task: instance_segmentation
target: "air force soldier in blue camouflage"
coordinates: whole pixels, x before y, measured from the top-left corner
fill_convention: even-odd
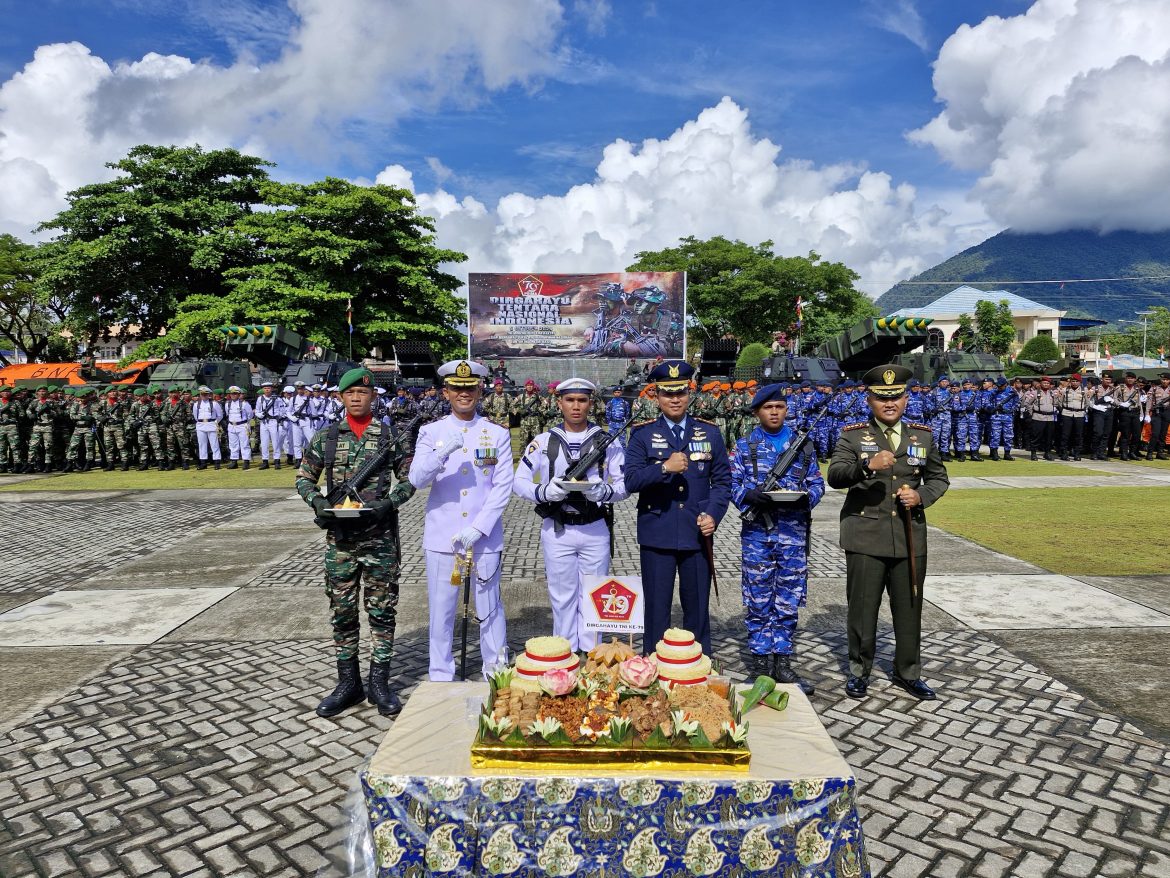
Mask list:
[[[759,422],[747,438],[738,439],[731,461],[732,499],[742,513],[756,512],[753,520],[742,520],[742,586],[749,647],[758,673],[770,673],[778,682],[797,683],[807,695],[814,690],[790,668],[799,607],[805,605],[807,589],[807,566],[812,510],[826,490],[818,468],[815,446],[808,441],[776,484],[777,491],[799,492],[797,499],[777,501],[762,490],[776,461],[797,437],[793,430],[784,425],[788,404],[778,383],[762,387],[752,399],[751,408]]]

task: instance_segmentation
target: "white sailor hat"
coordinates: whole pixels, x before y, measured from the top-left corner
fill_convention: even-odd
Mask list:
[[[266,387],[274,387],[274,383],[271,381],[263,381],[260,385],[261,388]]]
[[[387,390],[383,387],[377,385],[376,390],[378,395],[380,396],[385,394]]]
[[[449,387],[475,387],[489,374],[487,368],[480,363],[464,360],[451,360],[439,367],[437,374]]]
[[[592,382],[583,378],[575,377],[563,380],[557,384],[555,393],[559,396],[572,392],[578,393],[593,394],[597,389],[596,385]]]
[[[338,392],[339,388],[338,385],[332,385],[327,388],[328,392]]]
[[[210,387],[206,385],[200,385],[197,392],[201,394],[206,393],[210,394],[212,392]]]
[[[291,393],[295,392],[294,387],[290,385],[285,385],[282,390],[282,393]]]
[[[307,386],[305,382],[300,380],[295,381],[295,386],[297,389],[304,388]]]
[[[228,394],[234,393],[238,393],[242,394],[243,392],[239,386],[235,385],[231,385],[227,390]]]

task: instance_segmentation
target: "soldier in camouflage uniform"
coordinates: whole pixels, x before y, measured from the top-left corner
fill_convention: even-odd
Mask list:
[[[359,671],[359,603],[362,584],[365,589],[364,602],[371,630],[372,654],[367,684],[369,699],[383,716],[394,716],[402,709],[400,700],[390,687],[388,678],[394,638],[400,552],[397,511],[416,491],[407,479],[410,461],[409,437],[403,437],[403,451],[358,491],[363,506],[373,511],[357,519],[338,519],[327,515],[329,505],[325,495],[332,486],[348,480],[370,455],[376,454],[381,444],[394,441],[391,428],[373,418],[374,376],[369,370],[359,368],[346,372],[338,384],[347,413],[339,423],[315,433],[303,453],[296,481],[297,491],[314,510],[317,524],[328,530],[325,560],[326,587],[332,610],[332,624],[338,671],[338,686],[316,708],[317,715],[331,718],[366,698]],[[326,480],[325,494],[317,484],[324,473]]]
[[[153,454],[160,469],[165,469],[165,453],[163,449],[159,432],[159,411],[148,394],[147,388],[139,387],[134,392],[135,400],[130,409],[130,417],[137,441],[139,453],[139,471],[146,471],[149,465],[149,453]]]
[[[0,385],[0,473],[18,473],[23,469],[20,450],[20,422],[23,416],[23,407],[12,397],[12,388]],[[9,461],[11,455],[11,466]]]
[[[106,456],[104,469],[108,471],[114,468],[116,457],[123,471],[128,470],[129,464],[124,425],[128,409],[128,405],[114,387],[109,387],[105,396],[98,404],[95,411]]]
[[[92,391],[86,387],[75,392],[75,399],[69,409],[69,416],[73,426],[72,433],[67,447],[65,471],[86,471],[93,468],[95,459],[95,439],[94,430],[96,423],[96,415],[93,404]],[[78,451],[84,447],[84,463],[80,463]]]
[[[180,465],[185,470],[189,470],[188,435],[188,427],[194,425],[194,420],[189,402],[184,402],[179,387],[172,387],[166,400],[162,402],[159,411],[160,433],[165,451],[165,464],[159,468],[174,469]]]
[[[520,417],[519,424],[521,439],[521,445],[526,446],[539,434],[543,431],[542,425],[547,411],[547,402],[540,397],[535,381],[529,379],[525,384],[525,393],[513,399],[511,413]]]
[[[29,463],[35,466],[38,472],[47,472],[53,469],[52,451],[53,443],[53,429],[57,414],[57,404],[49,397],[49,388],[45,385],[37,386],[35,399],[28,405],[27,414],[32,424],[28,455]]]
[[[493,390],[482,402],[483,415],[490,421],[505,429],[509,429],[509,418],[511,410],[511,404],[509,398],[504,392],[504,384],[502,380],[496,379]]]

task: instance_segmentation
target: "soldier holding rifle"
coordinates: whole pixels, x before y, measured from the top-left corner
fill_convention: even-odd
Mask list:
[[[867,401],[872,416],[866,421],[845,427],[835,446],[827,476],[830,487],[849,489],[841,513],[841,547],[845,550],[847,565],[848,639],[850,675],[845,689],[849,696],[865,698],[876,649],[876,628],[883,591],[889,593],[895,633],[894,682],[920,700],[932,700],[937,696],[921,678],[920,647],[922,592],[927,560],[927,532],[924,508],[938,500],[949,487],[949,480],[930,427],[901,420],[906,406],[906,383],[913,373],[901,365],[883,365],[870,370],[863,379],[868,388]]]
[[[297,493],[314,509],[316,524],[328,530],[325,558],[326,590],[330,601],[338,678],[337,688],[317,706],[317,715],[332,717],[367,698],[385,716],[395,716],[402,707],[388,680],[394,640],[400,557],[397,511],[415,492],[408,479],[410,431],[398,433],[373,418],[374,376],[369,370],[358,368],[346,372],[338,384],[346,412],[341,421],[313,434],[305,449],[296,478]],[[364,690],[359,671],[359,603],[363,584],[372,643],[369,676]],[[337,517],[337,507],[348,499],[350,505],[361,504],[353,517]],[[324,493],[318,485],[323,474],[326,481]]]

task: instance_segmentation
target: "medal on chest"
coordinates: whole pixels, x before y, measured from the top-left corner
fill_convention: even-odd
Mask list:
[[[712,456],[712,443],[709,441],[703,441],[696,437],[689,444],[689,458],[693,461],[703,461],[710,460]]]
[[[474,457],[474,464],[479,467],[486,467],[495,466],[498,462],[497,451],[495,444],[487,430],[481,431],[480,444],[475,450]]]

